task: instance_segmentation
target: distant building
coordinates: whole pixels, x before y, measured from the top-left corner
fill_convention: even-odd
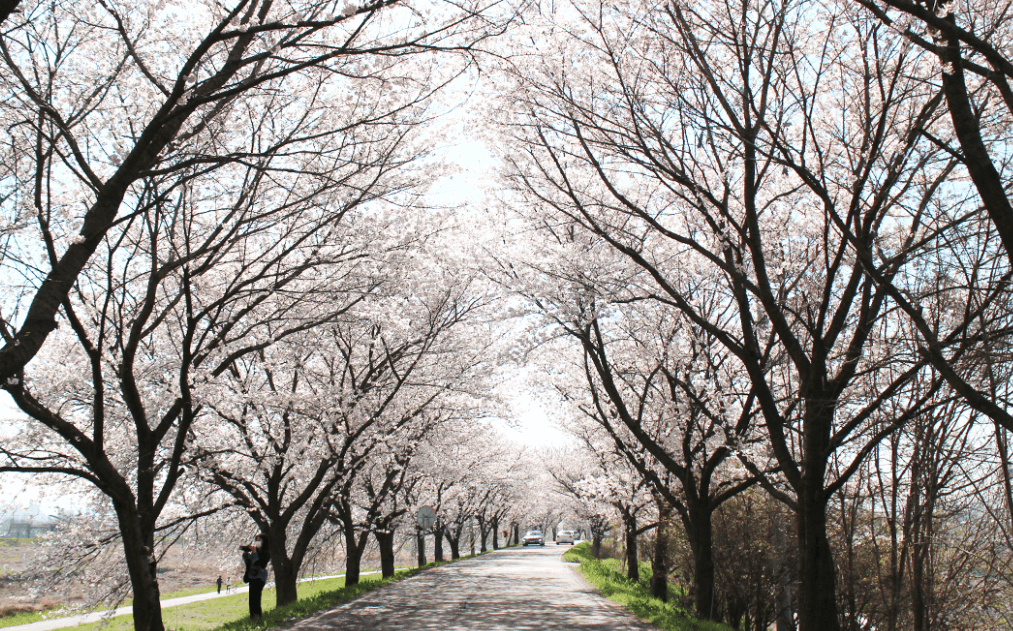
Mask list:
[[[39,514],[37,506],[32,506],[28,510],[16,509],[0,515],[0,538],[28,538],[37,537],[45,533],[55,531],[59,521],[53,516]]]

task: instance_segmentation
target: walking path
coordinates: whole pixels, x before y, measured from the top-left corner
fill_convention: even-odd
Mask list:
[[[656,627],[640,621],[625,609],[603,597],[578,574],[573,565],[562,562],[560,549],[552,545],[544,547],[506,549],[432,569],[413,577],[381,588],[329,611],[286,625],[283,631],[451,631],[466,630],[499,631],[552,630],[587,631],[656,631]]]
[[[132,614],[132,606],[124,606],[111,611],[107,610],[72,616],[57,618],[21,625],[3,627],[1,631],[50,631],[98,621],[104,619],[123,615]],[[248,593],[249,586],[235,587],[229,592],[223,590],[220,594],[215,591],[188,596],[161,600],[161,608],[163,609],[195,602],[236,595],[242,593]],[[299,582],[315,581],[343,577],[343,574],[332,575],[300,579]],[[360,572],[363,575],[380,573],[378,571]],[[270,581],[264,588],[268,589],[274,587],[274,583]]]

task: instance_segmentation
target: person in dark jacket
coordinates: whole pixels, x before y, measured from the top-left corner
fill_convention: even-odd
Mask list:
[[[270,561],[270,555],[267,535],[257,534],[254,544],[240,547],[243,551],[243,560],[246,568],[243,580],[249,584],[249,606],[251,619],[255,621],[261,620],[263,614],[261,604],[262,592],[267,581],[268,573],[267,567]]]

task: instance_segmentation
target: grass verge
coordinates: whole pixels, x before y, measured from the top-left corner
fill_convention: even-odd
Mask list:
[[[8,610],[0,609],[0,628],[21,625],[69,615],[75,615],[88,612],[72,611],[66,610],[63,605],[52,603],[42,603],[35,606],[34,610],[12,612]],[[162,595],[162,600],[216,591],[216,586],[205,587],[198,587],[185,589]],[[127,598],[117,606],[119,607],[128,606],[132,603],[132,599]]]
[[[420,568],[410,568],[397,571],[392,577],[385,579],[378,574],[361,575],[359,585],[345,586],[344,577],[303,582],[299,584],[300,599],[296,602],[280,608],[275,607],[276,594],[274,589],[265,589],[263,595],[264,618],[259,625],[253,623],[248,617],[248,594],[244,593],[170,607],[162,609],[163,624],[168,631],[263,631],[330,608],[384,585],[407,578],[427,569],[448,563],[448,561],[430,563]],[[74,631],[133,631],[133,616],[121,615],[99,622],[83,624],[73,627]],[[27,612],[0,619],[0,627],[31,623],[54,617],[54,611],[44,612]],[[201,592],[201,587],[167,595],[173,597]]]
[[[37,610],[27,610],[10,608],[0,609],[0,628],[25,624],[41,621],[47,618],[47,615],[61,608],[60,604],[39,604]]]
[[[664,602],[650,595],[649,585],[650,569],[642,567],[641,574],[643,578],[639,581],[630,580],[620,569],[619,562],[614,559],[598,560],[591,555],[589,544],[585,542],[573,547],[562,556],[565,561],[580,563],[579,571],[588,581],[606,597],[624,606],[640,618],[667,631],[731,631],[731,627],[719,623],[698,620],[677,604],[681,598],[682,592],[680,588],[669,585],[669,602]]]
[[[90,612],[86,610],[69,610],[60,604],[44,602],[35,606],[33,610],[10,611],[0,608],[0,628],[23,625],[61,617],[79,615]],[[191,618],[214,617],[219,608],[217,604],[206,611],[193,611],[193,616],[183,615],[181,621],[185,626],[169,626],[170,612],[175,613],[176,607],[163,608],[163,618],[167,629],[198,629],[206,631],[216,625],[191,627],[185,625]],[[345,586],[343,578],[300,581],[299,593],[304,594],[316,594],[323,590],[334,590]],[[238,616],[247,611],[246,593],[232,597],[228,596],[213,600],[216,604],[225,602],[221,609],[233,612]],[[175,598],[214,592],[218,589],[215,584],[184,589],[160,595],[163,601]],[[113,624],[121,617],[115,617],[108,621],[102,631],[119,630],[132,630],[132,624],[124,625]],[[268,595],[273,600],[274,590],[264,590],[265,612],[268,608]],[[132,605],[132,598],[126,598],[116,606],[123,607]],[[184,609],[202,609],[199,603],[179,606]],[[241,596],[242,603],[236,605],[227,600]],[[372,574],[363,574],[360,580],[367,581],[372,580]],[[234,587],[244,587],[243,582],[235,582]],[[377,570],[363,568],[362,572],[372,572]],[[129,615],[123,615],[124,620],[133,620]],[[82,626],[92,628],[93,624]],[[397,569],[414,569],[406,567]]]

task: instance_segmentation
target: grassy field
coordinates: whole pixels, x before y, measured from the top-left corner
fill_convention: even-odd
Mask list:
[[[651,573],[649,565],[641,564],[641,581],[632,581],[621,571],[619,561],[614,559],[598,560],[591,557],[589,544],[585,542],[576,546],[564,554],[563,560],[580,563],[580,573],[606,597],[624,606],[642,619],[668,631],[731,631],[731,627],[718,623],[698,620],[678,605],[682,592],[677,586],[669,585],[669,599],[667,603],[651,596],[648,584]]]

